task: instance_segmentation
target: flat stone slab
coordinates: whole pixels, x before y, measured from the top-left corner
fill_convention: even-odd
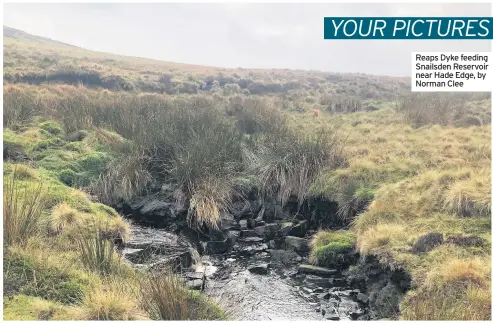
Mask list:
[[[262,264],[258,264],[251,266],[248,268],[249,272],[254,273],[252,274],[266,275],[268,272],[269,264],[267,263],[260,263]]]
[[[299,266],[299,272],[307,274],[310,274],[320,276],[330,276],[336,274],[338,271],[334,269],[329,269],[321,267],[306,264],[302,264],[300,265]]]
[[[246,243],[250,243],[250,244],[262,242],[264,241],[264,239],[260,237],[252,237],[254,236],[250,237],[240,238],[238,241]]]

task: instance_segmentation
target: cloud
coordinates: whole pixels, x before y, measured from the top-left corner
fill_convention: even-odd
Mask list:
[[[90,49],[120,54],[188,63],[227,67],[308,69],[341,72],[358,72],[391,75],[410,75],[411,51],[490,51],[490,41],[477,41],[389,40],[385,41],[323,40],[323,16],[484,16],[485,12],[491,12],[491,4],[379,4],[373,3],[315,4],[159,4],[4,4],[4,23],[11,27]]]

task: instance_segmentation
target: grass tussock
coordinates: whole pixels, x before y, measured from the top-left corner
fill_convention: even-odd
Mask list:
[[[150,273],[141,280],[141,293],[142,305],[150,315],[150,318],[156,320],[182,320],[186,319],[199,320],[217,320],[224,319],[225,315],[218,307],[196,292],[187,290],[182,279],[171,273],[166,274],[160,273]]]
[[[40,230],[45,203],[41,181],[33,186],[22,186],[18,179],[17,170],[15,167],[11,178],[5,178],[3,192],[3,198],[4,202],[3,211],[4,239],[4,246],[7,247],[12,245],[25,243],[29,238],[35,236]]]
[[[73,315],[79,320],[94,320],[101,321],[110,320],[112,321],[117,320],[121,321],[126,320],[146,320],[150,319],[142,311],[131,295],[121,293],[119,290],[108,288],[107,290],[95,289],[85,297],[80,308],[75,309]]]

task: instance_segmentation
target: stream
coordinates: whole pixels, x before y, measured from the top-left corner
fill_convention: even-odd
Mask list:
[[[351,288],[340,271],[302,265],[307,263],[306,256],[289,250],[279,249],[260,238],[254,237],[241,239],[225,254],[200,256],[193,243],[184,236],[169,231],[132,224],[132,235],[124,251],[124,258],[137,268],[156,268],[171,264],[182,273],[189,288],[201,290],[217,302],[229,315],[231,320],[368,320],[367,309],[368,297],[357,289]]]

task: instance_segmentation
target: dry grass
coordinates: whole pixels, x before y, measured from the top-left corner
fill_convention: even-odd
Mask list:
[[[108,288],[107,290],[103,289],[96,289],[88,293],[81,306],[81,307],[74,309],[73,316],[78,320],[116,320],[120,321],[131,320],[148,320],[147,315],[140,310],[134,298],[130,295],[121,293],[119,290]]]
[[[51,228],[54,232],[62,231],[65,229],[72,229],[78,227],[81,223],[82,219],[81,218],[82,216],[74,209],[64,202],[62,202],[53,208],[50,220]]]
[[[403,266],[412,276],[414,288],[401,305],[401,319],[474,319],[489,320],[491,311],[488,302],[491,298],[489,290],[489,273],[491,229],[491,142],[491,125],[460,127],[449,125],[430,125],[414,128],[404,123],[400,114],[389,107],[370,113],[356,113],[349,115],[325,116],[315,119],[306,114],[291,123],[306,132],[339,123],[341,133],[347,134],[346,151],[349,166],[328,172],[317,181],[312,189],[313,194],[321,194],[351,208],[359,189],[372,190],[372,199],[366,207],[359,211],[352,228],[357,237],[357,245],[362,255],[375,254],[386,264]],[[421,236],[430,232],[441,232],[445,238],[456,235],[476,236],[486,240],[483,246],[463,246],[446,243],[425,253],[417,254],[412,253],[412,245]],[[477,110],[478,115],[487,115],[482,110],[488,109],[490,101],[468,102],[467,106]],[[437,267],[445,273],[451,265],[450,276],[440,274],[442,284],[428,285],[429,280],[437,280],[433,273]],[[460,292],[454,286],[453,280],[462,281]],[[446,276],[449,282],[443,283]],[[461,265],[455,259],[460,258]]]

